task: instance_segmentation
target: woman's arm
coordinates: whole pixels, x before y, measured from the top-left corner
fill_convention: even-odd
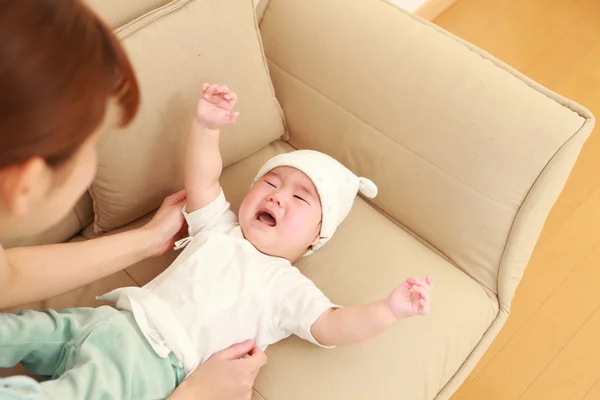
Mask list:
[[[167,198],[152,220],[144,227],[130,231],[83,242],[69,243],[9,249],[5,251],[0,245],[0,309],[56,296],[67,292],[112,274],[146,258],[164,254],[171,249],[183,225],[183,217],[181,210],[186,197],[185,192],[181,191]]]

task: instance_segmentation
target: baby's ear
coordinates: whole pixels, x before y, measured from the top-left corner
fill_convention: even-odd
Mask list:
[[[320,231],[315,237],[312,242],[310,246],[315,245],[319,242],[320,238]]]

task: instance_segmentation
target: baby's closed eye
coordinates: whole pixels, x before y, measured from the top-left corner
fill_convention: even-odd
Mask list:
[[[304,202],[305,203],[309,204],[307,200],[306,200],[302,197],[299,195],[294,195],[294,198],[299,199],[299,200]]]

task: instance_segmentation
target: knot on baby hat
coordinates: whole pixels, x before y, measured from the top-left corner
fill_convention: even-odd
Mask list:
[[[288,153],[280,154],[267,161],[261,168],[253,181],[253,185],[266,174],[275,168],[285,166],[296,168],[308,176],[314,184],[320,197],[322,212],[322,224],[319,242],[312,246],[305,255],[309,255],[325,244],[333,235],[338,227],[350,212],[355,198],[359,191],[367,197],[373,198],[378,194],[377,186],[369,179],[357,176],[335,159],[323,153],[310,150],[299,150]]]

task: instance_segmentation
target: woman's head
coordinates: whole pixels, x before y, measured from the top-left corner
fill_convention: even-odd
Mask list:
[[[27,235],[48,228],[65,216],[92,181],[96,168],[95,142],[110,100],[115,100],[121,107],[121,125],[127,125],[136,114],[139,102],[139,91],[131,66],[119,43],[103,22],[78,0],[0,0],[0,124],[0,237]]]

